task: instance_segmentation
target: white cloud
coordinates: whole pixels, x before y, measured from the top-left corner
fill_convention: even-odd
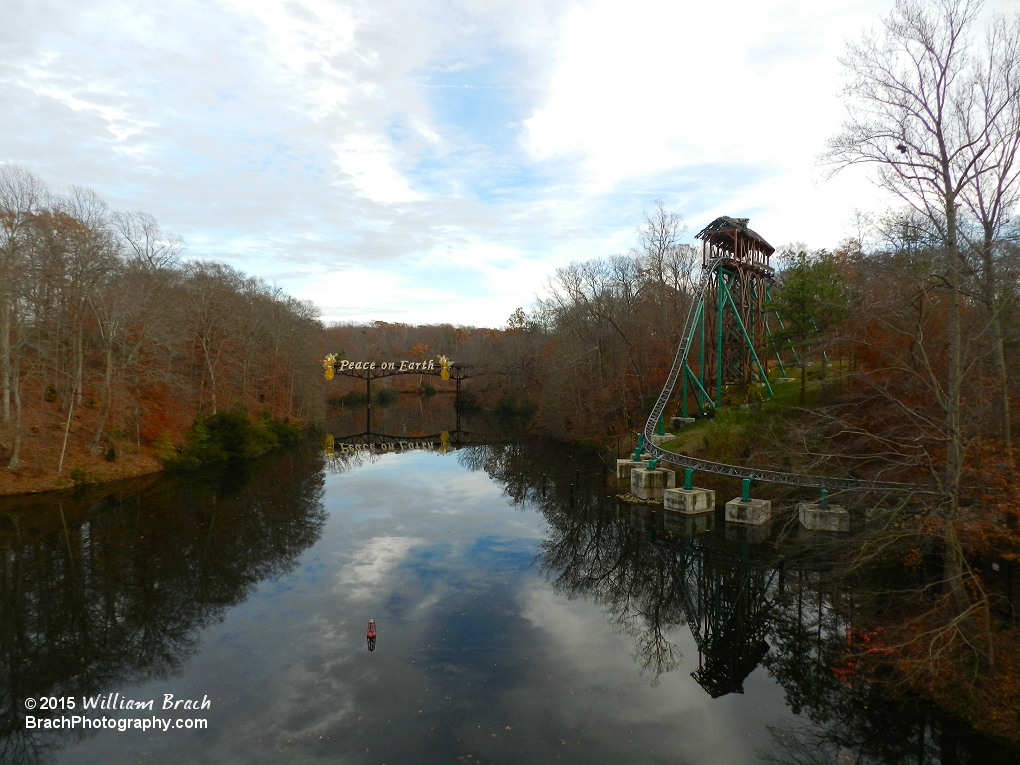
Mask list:
[[[55,187],[92,185],[118,209],[147,210],[193,244],[192,256],[221,258],[319,304],[326,318],[501,325],[516,306],[528,305],[548,274],[567,261],[627,251],[644,210],[660,197],[684,214],[694,231],[717,214],[749,215],[756,230],[775,244],[801,239],[817,247],[837,243],[855,209],[886,205],[860,173],[823,183],[816,158],[843,118],[837,54],[888,11],[888,0],[711,4],[646,0],[450,0],[169,0],[157,6],[132,0],[15,0],[0,27],[0,96],[6,108],[0,160],[28,166]],[[1007,11],[1009,0],[994,0],[989,6]]]
[[[874,14],[874,6],[791,3],[745,3],[727,10],[708,4],[640,0],[624,4],[611,0],[599,0],[565,15],[560,55],[551,75],[547,100],[526,123],[528,146],[538,158],[573,152],[582,156],[592,190],[607,190],[622,180],[687,165],[767,163],[810,165],[824,140],[838,126],[842,108],[836,98],[838,63],[835,58],[845,33]]]
[[[355,186],[373,201],[381,203],[401,203],[417,200],[422,197],[410,189],[407,182],[394,167],[395,150],[379,136],[363,135],[349,135],[336,148],[338,163],[342,171],[350,177]]]
[[[411,548],[420,543],[420,539],[408,537],[382,536],[371,539],[353,554],[352,561],[340,570],[334,591],[353,601],[369,600],[376,597],[387,576],[406,559]]]

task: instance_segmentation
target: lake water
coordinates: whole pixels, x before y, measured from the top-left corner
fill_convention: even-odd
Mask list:
[[[0,625],[0,763],[486,763],[982,763],[1015,762],[1013,756],[923,707],[886,700],[866,683],[840,679],[830,670],[846,637],[848,594],[826,578],[825,543],[791,541],[782,547],[709,519],[695,526],[655,508],[623,505],[605,493],[600,455],[568,447],[455,432],[445,447],[440,432],[450,414],[442,402],[376,415],[392,437],[375,439],[375,448],[302,449],[240,465],[95,490],[72,497],[7,501],[0,509],[0,549],[4,557]],[[27,730],[25,699],[75,699],[77,710],[35,711],[34,717],[56,719],[81,714],[82,699],[153,701],[153,710],[88,711],[90,717],[191,725],[204,719],[204,730]],[[206,709],[161,709],[168,694],[175,700],[209,701]],[[356,430],[358,411],[341,414],[330,427]],[[378,626],[373,651],[365,634],[369,618]]]

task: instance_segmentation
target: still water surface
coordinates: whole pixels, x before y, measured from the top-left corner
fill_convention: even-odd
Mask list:
[[[829,669],[848,627],[833,607],[845,594],[824,579],[824,552],[807,545],[780,550],[769,540],[741,538],[709,520],[698,527],[605,496],[599,456],[549,444],[455,436],[446,451],[410,449],[408,443],[352,453],[300,450],[242,465],[69,497],[21,503],[0,520],[0,548],[4,555],[0,625],[0,763],[478,763],[1011,763],[1014,757],[925,709],[886,700],[863,684],[842,684]],[[116,712],[115,717],[207,718],[206,731],[26,731],[24,698],[108,695],[155,702],[153,712]],[[206,711],[162,712],[164,696],[210,701]],[[367,650],[367,620],[379,625],[375,651]]]

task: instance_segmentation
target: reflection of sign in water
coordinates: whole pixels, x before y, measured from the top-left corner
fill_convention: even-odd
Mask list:
[[[437,450],[444,453],[449,449],[449,434],[445,432],[441,435],[441,440],[438,444],[434,441],[393,440],[374,443],[337,443],[331,434],[326,436],[325,450],[328,455],[352,454],[361,452],[366,453],[376,453],[401,452],[418,450],[429,451]]]

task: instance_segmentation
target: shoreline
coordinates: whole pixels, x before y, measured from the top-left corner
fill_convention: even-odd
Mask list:
[[[66,460],[60,475],[53,469],[48,470],[37,465],[24,465],[14,470],[0,467],[0,497],[11,497],[46,494],[111,483],[163,472],[165,467],[160,459],[150,449],[133,447],[130,452],[119,455],[115,461],[108,462],[103,455],[77,454],[73,460]]]

